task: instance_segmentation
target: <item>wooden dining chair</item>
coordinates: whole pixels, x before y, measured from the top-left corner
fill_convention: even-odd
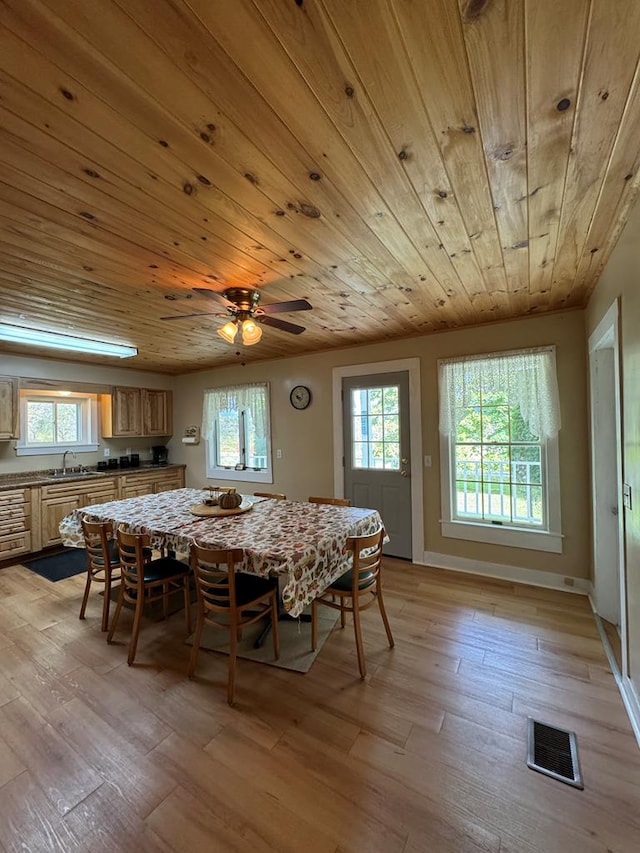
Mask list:
[[[113,525],[109,522],[92,522],[85,516],[81,521],[87,560],[87,577],[79,617],[82,621],[85,617],[85,612],[92,583],[96,582],[104,586],[101,631],[107,631],[108,627],[112,582],[120,580],[119,570],[120,566],[119,556],[113,534]]]
[[[190,633],[191,626],[190,613],[190,568],[188,564],[169,556],[151,559],[150,535],[146,533],[128,533],[118,527],[116,538],[120,558],[121,574],[120,592],[115,613],[106,642],[111,643],[120,615],[122,607],[125,603],[135,606],[127,663],[132,666],[135,658],[144,606],[159,601],[163,602],[165,619],[169,614],[169,596],[178,589],[183,589],[187,633]]]
[[[312,651],[317,647],[317,605],[321,604],[340,610],[341,628],[345,626],[345,613],[353,613],[354,629],[358,662],[361,678],[365,679],[366,669],[360,619],[360,612],[370,606],[377,600],[390,647],[394,647],[394,642],[384,605],[381,582],[382,558],[382,550],[385,531],[383,527],[376,533],[363,536],[350,537],[347,541],[345,549],[351,551],[352,568],[337,579],[312,602]]]
[[[253,492],[254,496],[278,500],[286,500],[286,495],[279,493],[257,492]]]
[[[197,594],[197,620],[193,646],[188,669],[188,677],[193,678],[199,652],[204,624],[227,631],[229,635],[229,663],[227,689],[227,702],[232,706],[234,698],[237,649],[242,630],[268,616],[271,620],[275,660],[279,658],[277,586],[268,579],[236,571],[236,565],[244,559],[243,549],[216,550],[203,547],[194,542],[191,547],[191,565],[195,579]]]
[[[314,496],[308,498],[308,502],[319,504],[324,504],[338,506],[343,506],[347,507],[351,506],[351,500],[346,498],[326,497],[312,497]]]

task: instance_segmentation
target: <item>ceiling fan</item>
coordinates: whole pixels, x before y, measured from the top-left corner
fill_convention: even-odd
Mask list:
[[[258,324],[269,326],[293,334],[299,334],[305,331],[305,327],[271,316],[273,314],[306,310],[312,309],[312,305],[305,299],[294,300],[272,303],[260,306],[260,291],[250,288],[233,287],[225,289],[222,293],[209,289],[197,287],[194,291],[213,300],[226,309],[227,313],[211,312],[161,317],[160,320],[176,320],[204,316],[231,317],[224,326],[216,330],[217,334],[229,343],[234,343],[239,332],[242,336],[242,343],[249,346],[261,340],[262,332]]]

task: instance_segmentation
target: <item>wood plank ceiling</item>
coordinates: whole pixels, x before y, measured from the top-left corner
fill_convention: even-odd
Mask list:
[[[4,0],[0,6],[0,321],[133,344],[140,355],[117,364],[175,374],[233,362],[282,356],[393,338],[584,305],[620,233],[638,189],[640,4],[633,0],[292,0]],[[231,285],[259,287],[263,303],[306,297],[314,311],[279,316],[307,327],[298,337],[265,326],[262,341],[253,347],[230,346],[215,335],[216,316],[162,322],[162,316],[217,311],[215,304],[192,290],[203,286],[220,291]],[[45,350],[3,345],[4,352],[44,355]]]

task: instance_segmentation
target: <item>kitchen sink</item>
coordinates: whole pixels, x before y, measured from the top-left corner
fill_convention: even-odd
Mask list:
[[[59,480],[60,479],[75,479],[93,477],[101,477],[105,475],[105,472],[92,470],[90,471],[68,471],[64,472],[60,471],[52,473],[50,476],[51,479]]]

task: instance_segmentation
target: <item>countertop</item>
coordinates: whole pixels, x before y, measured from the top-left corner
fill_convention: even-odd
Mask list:
[[[76,472],[69,472],[64,476],[54,476],[51,470],[18,472],[11,474],[0,475],[0,488],[16,488],[66,482],[81,481],[149,472],[187,467],[183,464],[168,463],[160,465],[160,464],[147,463],[133,468],[121,468],[98,471],[93,468],[84,473]]]

